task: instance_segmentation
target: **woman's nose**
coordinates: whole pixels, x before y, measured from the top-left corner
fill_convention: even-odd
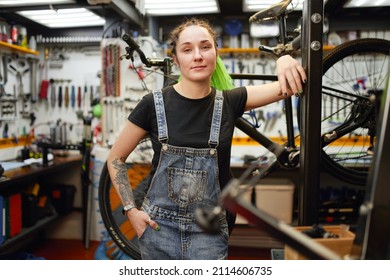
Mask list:
[[[198,60],[203,58],[201,53],[200,49],[195,49],[194,56],[195,59]]]

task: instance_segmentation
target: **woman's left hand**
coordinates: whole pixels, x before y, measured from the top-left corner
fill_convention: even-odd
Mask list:
[[[281,90],[281,94],[286,95],[290,95],[294,94],[299,95],[302,93],[302,84],[306,82],[307,78],[305,71],[300,63],[289,55],[284,55],[278,59],[276,63],[277,69],[277,74],[279,83]]]

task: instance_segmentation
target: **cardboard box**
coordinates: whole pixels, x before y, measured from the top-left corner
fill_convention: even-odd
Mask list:
[[[249,202],[251,202],[254,197],[255,206],[264,211],[275,218],[279,219],[286,223],[291,224],[292,220],[293,208],[294,184],[290,180],[286,179],[271,179],[267,180],[263,180],[262,183],[255,186],[255,194],[252,193],[253,187],[248,187],[246,184],[239,187],[244,190],[244,193],[242,194],[243,198]],[[244,218],[237,214],[236,224],[247,224],[247,222]]]
[[[323,226],[325,231],[330,232],[339,236],[339,238],[314,238],[315,241],[328,248],[333,251],[342,258],[347,255],[351,253],[352,248],[354,239],[355,238],[355,234],[348,230],[348,226],[344,225],[337,225],[333,226]],[[307,260],[306,256],[305,256],[287,245],[285,245],[285,253],[284,251],[285,260]],[[313,228],[309,226],[303,226],[301,227],[295,227],[296,230],[301,231],[307,230]]]

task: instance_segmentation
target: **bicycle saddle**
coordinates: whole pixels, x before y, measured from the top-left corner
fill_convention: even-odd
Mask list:
[[[282,1],[271,6],[258,12],[250,17],[249,20],[250,22],[254,22],[263,20],[267,20],[274,19],[278,17],[284,13],[288,6],[292,1],[293,0],[282,0]]]

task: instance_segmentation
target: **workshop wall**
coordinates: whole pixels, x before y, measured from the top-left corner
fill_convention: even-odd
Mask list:
[[[2,115],[1,129],[3,138],[12,137],[16,139],[21,136],[31,135],[38,139],[43,138],[50,139],[54,134],[53,141],[60,143],[79,143],[83,136],[83,121],[81,117],[91,113],[91,106],[92,100],[100,97],[100,82],[101,56],[100,47],[70,47],[42,46],[37,49],[40,53],[39,62],[36,58],[36,79],[31,80],[31,57],[14,55],[9,56],[8,81],[5,87],[5,94],[2,98],[2,108],[8,104],[9,110],[7,115]],[[17,146],[13,148],[0,149],[0,160],[15,159],[22,147]],[[42,81],[47,81],[49,84],[46,93],[41,92]],[[80,90],[80,100],[77,98]]]

